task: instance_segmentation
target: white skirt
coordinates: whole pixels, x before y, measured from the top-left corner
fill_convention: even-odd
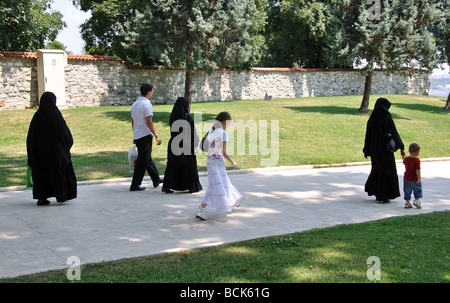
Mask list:
[[[227,175],[225,163],[216,164],[212,164],[207,162],[208,186],[205,195],[201,202],[208,205],[207,209],[211,208],[215,209],[215,212],[219,214],[232,213],[232,207],[237,203],[241,201],[244,197],[232,184],[230,180]]]

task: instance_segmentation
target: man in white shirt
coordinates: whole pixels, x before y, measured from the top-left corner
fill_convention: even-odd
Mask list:
[[[148,83],[143,83],[140,88],[141,96],[132,104],[131,111],[132,125],[134,141],[138,150],[138,155],[130,188],[130,191],[138,191],[145,190],[145,187],[140,186],[142,182],[146,169],[153,182],[153,186],[156,187],[164,181],[160,179],[159,173],[151,157],[153,136],[155,136],[157,141],[157,145],[161,145],[161,140],[157,133],[152,120],[153,114],[152,105],[149,99],[150,99],[153,94],[153,86]]]

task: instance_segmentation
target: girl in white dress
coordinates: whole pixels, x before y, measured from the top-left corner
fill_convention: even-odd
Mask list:
[[[228,135],[225,130],[227,121],[232,119],[228,112],[220,112],[212,128],[208,133],[206,138],[208,146],[207,168],[208,178],[208,187],[196,214],[196,218],[203,220],[209,219],[205,209],[206,207],[214,209],[216,214],[222,214],[231,213],[233,205],[238,207],[244,196],[232,185],[230,180],[227,175],[225,163],[226,158],[236,169],[238,165],[226,152],[226,144],[228,140]]]

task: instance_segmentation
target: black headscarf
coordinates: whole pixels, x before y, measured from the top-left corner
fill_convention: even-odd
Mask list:
[[[391,106],[391,102],[385,98],[379,98],[376,102],[372,113],[367,123],[366,139],[365,144],[363,151],[365,155],[372,156],[375,149],[379,148],[379,150],[385,149],[386,134],[390,131],[392,134],[398,148],[404,151],[404,145],[398,133],[389,110]]]
[[[172,129],[173,123],[178,120],[184,120],[188,122],[190,126],[190,133],[186,132],[183,128],[183,133],[187,137],[183,138],[183,142],[190,142],[190,147],[191,155],[193,155],[196,146],[198,146],[198,136],[196,132],[194,122],[189,112],[189,100],[184,97],[179,97],[176,101],[173,108],[172,112],[170,116],[171,136],[169,143],[169,154],[172,154],[171,147],[172,139],[180,135],[180,129]]]
[[[56,105],[56,97],[54,93],[50,92],[46,92],[41,96],[39,108],[34,115],[30,124],[27,140],[28,166],[33,167],[63,167],[71,162],[70,148],[73,146],[73,137],[60,111]]]
[[[176,100],[170,116],[170,125],[172,125],[174,121],[181,119],[186,120],[189,115],[189,101],[186,97],[181,97]]]

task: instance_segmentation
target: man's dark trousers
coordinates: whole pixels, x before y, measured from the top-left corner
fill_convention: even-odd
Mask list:
[[[150,135],[137,139],[135,139],[136,146],[138,150],[138,156],[137,158],[131,185],[131,188],[135,188],[141,185],[146,169],[153,182],[153,185],[156,186],[160,183],[160,178],[159,173],[151,157],[152,147],[152,143],[153,137]]]

